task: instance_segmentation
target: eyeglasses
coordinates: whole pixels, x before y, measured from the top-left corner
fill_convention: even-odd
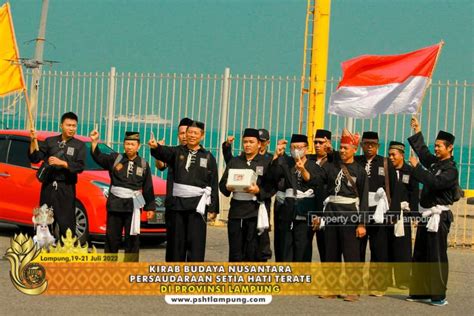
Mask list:
[[[326,143],[326,141],[316,141],[315,139],[314,144],[320,144],[321,145]]]
[[[58,146],[61,150],[62,149],[65,147],[66,144],[66,141],[62,140],[64,141],[58,141]]]
[[[363,143],[361,144],[368,146],[372,146],[374,147],[379,145],[379,143],[377,142],[367,141],[363,141]]]

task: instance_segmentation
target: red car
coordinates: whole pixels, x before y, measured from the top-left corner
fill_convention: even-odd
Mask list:
[[[27,155],[30,142],[28,130],[0,130],[0,221],[25,226],[33,226],[32,219],[32,212],[34,208],[39,206],[41,184],[36,178],[36,172],[39,165],[31,164]],[[108,172],[94,162],[90,154],[90,138],[82,136],[76,136],[76,138],[85,142],[87,147],[86,168],[78,177],[78,182],[76,188],[76,233],[81,241],[94,240],[103,240],[106,232],[106,198],[108,194],[110,181]],[[153,183],[157,206],[157,210],[153,213],[141,212],[141,236],[157,236],[160,243],[165,240],[166,233],[164,211],[164,200],[166,192],[166,182],[159,177],[153,176]],[[38,142],[44,141],[48,137],[56,135],[59,133],[37,131]],[[103,153],[114,152],[111,148],[100,142],[99,147]]]

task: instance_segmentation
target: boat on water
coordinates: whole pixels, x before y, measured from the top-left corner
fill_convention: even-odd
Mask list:
[[[162,118],[158,115],[145,115],[130,114],[126,115],[119,115],[114,117],[114,121],[119,122],[137,123],[152,124],[167,125],[171,125],[171,120],[169,120]],[[105,121],[109,118],[105,117]]]

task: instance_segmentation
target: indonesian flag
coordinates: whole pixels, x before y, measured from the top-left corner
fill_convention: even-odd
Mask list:
[[[425,90],[428,86],[442,43],[401,55],[380,56],[376,55],[364,55],[342,62],[343,77],[336,90],[330,97],[328,113],[357,118],[372,118],[379,114],[392,114],[399,113],[412,114],[417,113]]]

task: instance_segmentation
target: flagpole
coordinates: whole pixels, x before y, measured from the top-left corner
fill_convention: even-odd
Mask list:
[[[35,126],[31,109],[30,99],[29,98],[26,89],[23,89],[23,92],[25,96],[25,101],[28,113],[29,125],[30,131],[35,129]],[[36,138],[34,141],[34,148],[37,150],[39,150],[39,146]]]
[[[439,42],[439,46],[440,46],[436,56],[432,71],[430,75],[422,96],[420,102],[417,112],[414,116],[418,119],[421,113],[421,107],[423,103],[424,98],[426,94],[426,92],[429,86],[431,85],[433,73],[434,73],[436,68],[441,51],[445,43],[443,39]],[[414,152],[412,148],[410,150],[410,156],[414,156]]]
[[[434,73],[436,68],[441,51],[445,43],[444,40],[441,40],[439,44],[440,47],[437,53],[433,67],[432,71],[430,75],[422,96],[420,102],[416,115],[419,116],[419,115],[421,111],[421,107],[423,103],[424,98],[426,94],[426,92],[429,86],[431,85],[433,73]]]

